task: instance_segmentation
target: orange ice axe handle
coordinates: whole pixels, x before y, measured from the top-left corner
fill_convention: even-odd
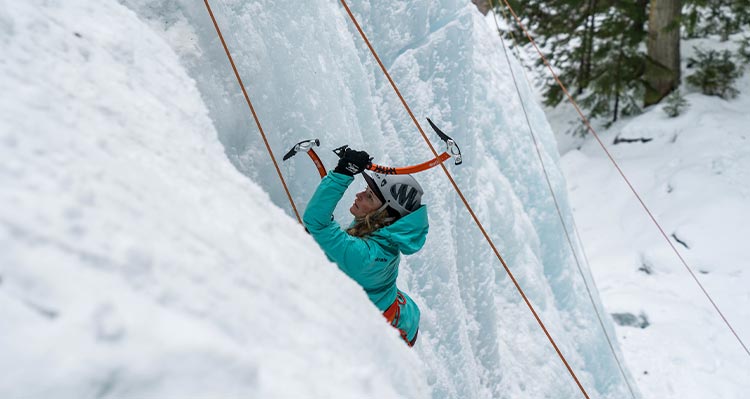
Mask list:
[[[427,120],[440,139],[446,143],[447,150],[433,159],[420,164],[402,167],[391,167],[373,164],[367,167],[368,170],[383,174],[410,174],[420,172],[429,169],[438,165],[445,161],[450,157],[454,157],[456,166],[462,164],[462,155],[459,147],[454,140],[443,132],[427,117]],[[349,146],[345,145],[333,150],[340,159]]]
[[[325,177],[326,173],[326,170],[321,160],[317,154],[312,147],[319,147],[320,143],[319,139],[310,139],[308,140],[304,140],[298,143],[288,152],[287,152],[283,158],[283,162],[295,155],[299,152],[306,152],[311,159],[315,165],[318,171],[321,178]]]
[[[377,173],[386,174],[411,174],[427,170],[441,164],[451,157],[455,158],[455,165],[460,165],[462,162],[462,157],[460,149],[454,140],[441,131],[428,117],[427,119],[430,125],[439,137],[446,145],[447,151],[442,153],[435,158],[419,164],[415,165],[400,167],[392,167],[375,164],[368,165],[367,169]],[[317,139],[308,139],[298,143],[282,158],[285,161],[300,152],[306,152],[315,164],[315,165],[322,179],[327,173],[322,161],[314,150],[314,147],[319,147],[321,142]],[[332,150],[340,159],[348,147],[348,144]]]
[[[380,174],[411,174],[427,170],[438,165],[451,157],[451,156],[448,152],[444,152],[438,156],[438,157],[420,164],[402,167],[389,167],[375,164],[371,164],[367,169]]]
[[[410,174],[420,172],[431,168],[438,165],[451,157],[451,156],[448,152],[444,152],[437,157],[431,160],[415,165],[400,167],[391,167],[371,163],[366,169],[381,174]],[[333,150],[334,153],[341,158],[349,145],[345,145]]]

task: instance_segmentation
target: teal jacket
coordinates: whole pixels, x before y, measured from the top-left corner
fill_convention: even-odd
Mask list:
[[[348,186],[354,181],[353,177],[330,171],[321,182],[309,203],[303,217],[303,223],[331,261],[336,263],[340,269],[363,287],[369,298],[381,311],[385,311],[395,300],[398,291],[396,284],[401,253],[408,255],[417,252],[424,245],[429,226],[426,205],[420,208],[390,225],[377,230],[365,238],[354,237],[345,232],[332,217],[333,212]],[[406,300],[406,304],[401,306],[399,322],[397,328],[406,332],[407,340],[412,340],[416,334],[419,325],[420,311],[412,299],[402,292]]]

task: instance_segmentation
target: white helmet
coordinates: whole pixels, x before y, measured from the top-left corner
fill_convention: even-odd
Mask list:
[[[402,217],[418,209],[421,205],[421,198],[423,190],[415,178],[408,174],[402,175],[388,175],[364,171],[362,174],[368,185],[383,203],[383,208],[389,207],[395,211]]]

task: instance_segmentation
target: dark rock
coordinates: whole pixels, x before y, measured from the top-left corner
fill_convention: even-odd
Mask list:
[[[621,326],[626,326],[635,327],[639,328],[644,329],[650,325],[646,315],[642,313],[637,316],[631,313],[613,313],[611,315],[616,323]]]

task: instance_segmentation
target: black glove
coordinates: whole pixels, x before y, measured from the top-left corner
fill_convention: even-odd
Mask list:
[[[371,158],[367,152],[363,151],[358,151],[346,148],[335,169],[334,172],[344,174],[349,176],[353,176],[361,172],[369,166],[371,165]]]

